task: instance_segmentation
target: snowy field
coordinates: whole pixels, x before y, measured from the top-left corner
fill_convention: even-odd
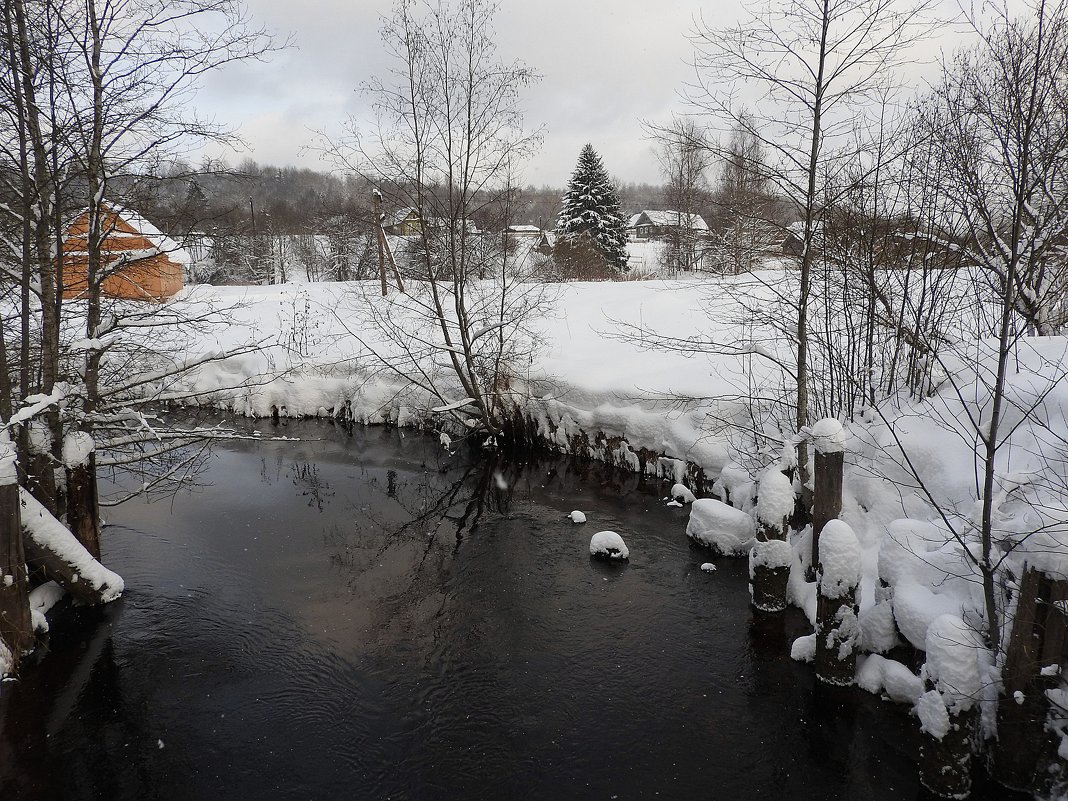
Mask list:
[[[709,282],[633,281],[547,285],[542,301],[547,312],[529,322],[529,334],[537,345],[519,370],[526,378],[510,391],[545,439],[568,451],[580,437],[595,457],[678,482],[699,469],[714,484],[712,492],[746,511],[756,510],[756,480],[766,469],[790,462],[789,431],[764,430],[757,440],[740,435],[761,397],[789,397],[791,381],[779,362],[789,362],[789,349],[773,331],[753,323],[741,306],[759,304],[784,277],[772,273],[732,279],[733,291]],[[899,643],[898,634],[923,651],[935,620],[948,613],[981,628],[982,586],[965,549],[974,551],[980,479],[976,432],[989,417],[989,392],[980,376],[992,359],[982,343],[964,347],[932,398],[889,401],[845,423],[846,477],[842,516],[859,540],[861,643],[870,654],[886,653]],[[162,382],[155,388],[164,399],[194,392],[195,402],[254,416],[327,416],[349,408],[356,421],[439,427],[444,421],[428,409],[440,402],[412,392],[400,374],[374,369],[368,351],[387,354],[396,346],[377,335],[370,312],[414,313],[418,300],[395,293],[382,300],[376,284],[319,284],[260,287],[190,287],[172,303],[174,309],[211,311],[218,321],[195,338],[189,357],[223,351],[255,340],[263,349],[203,365],[190,377]],[[1068,575],[1068,467],[1066,463],[1068,384],[1059,381],[1068,362],[1068,342],[1063,338],[1024,339],[1013,354],[1007,445],[999,458],[995,510],[997,538],[1011,544],[1033,534],[1005,559],[1019,576],[1024,562]],[[923,684],[902,664],[872,655],[860,664],[857,681],[867,689],[904,702],[916,702]],[[790,600],[815,617],[815,584],[805,582],[800,563],[808,542],[804,533],[795,540]],[[998,666],[981,660],[976,666],[983,687],[993,688]],[[654,349],[650,331],[672,339],[674,349]],[[718,342],[718,353],[696,352],[693,343]],[[794,656],[806,658],[811,644],[798,641]],[[425,369],[444,369],[431,356]],[[743,554],[744,542],[723,549]],[[891,588],[879,589],[880,576]]]

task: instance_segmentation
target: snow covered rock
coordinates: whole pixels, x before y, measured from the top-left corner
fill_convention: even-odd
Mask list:
[[[590,542],[590,553],[593,557],[612,561],[629,560],[629,551],[621,536],[614,531],[602,531],[593,535]]]
[[[926,640],[926,660],[922,673],[942,695],[943,701],[950,714],[955,715],[970,709],[978,702],[982,685],[978,656],[985,650],[981,638],[959,616],[948,614],[937,618],[929,625]]]
[[[687,536],[700,545],[711,548],[715,554],[730,556],[739,556],[747,554],[755,538],[755,527],[753,518],[748,514],[714,499],[697,499],[692,505],[686,531]]]
[[[790,656],[794,661],[808,662],[812,662],[815,656],[816,644],[816,633],[796,638],[792,644]]]
[[[929,626],[940,616],[948,614],[961,615],[961,601],[953,596],[935,593],[928,587],[912,582],[905,582],[896,586],[892,603],[895,621],[902,635],[917,649],[925,650],[926,646]]]
[[[675,483],[672,487],[670,493],[673,500],[683,504],[692,503],[697,499],[691,490],[681,483]]]
[[[713,563],[709,562],[704,562],[700,567],[701,570],[705,572],[712,572],[716,571],[716,567]]]
[[[571,521],[576,524],[585,523],[587,520],[586,516],[583,512],[578,510],[573,510],[568,516]]]
[[[923,692],[923,680],[899,662],[885,658],[876,654],[871,654],[860,661],[856,676],[856,683],[860,688],[877,695],[882,695],[897,703],[916,704]]]

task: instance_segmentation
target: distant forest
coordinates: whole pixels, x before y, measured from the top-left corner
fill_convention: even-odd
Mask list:
[[[312,234],[335,228],[342,222],[359,227],[370,224],[372,189],[365,179],[302,168],[262,165],[247,159],[234,168],[218,162],[206,162],[198,168],[179,162],[161,170],[159,175],[113,180],[113,194],[170,234],[181,238],[191,232],[224,233],[233,235]],[[564,188],[527,186],[518,193],[508,218],[512,224],[530,224],[545,229],[554,228]],[[616,182],[627,215],[644,209],[663,208],[665,189],[657,185]],[[500,218],[496,210],[486,209],[483,219],[474,218],[475,223],[492,230]]]

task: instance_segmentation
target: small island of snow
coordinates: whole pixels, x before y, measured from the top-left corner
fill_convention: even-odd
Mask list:
[[[570,520],[574,523],[585,523],[587,519],[585,514],[581,511],[577,510],[573,510],[568,516]]]

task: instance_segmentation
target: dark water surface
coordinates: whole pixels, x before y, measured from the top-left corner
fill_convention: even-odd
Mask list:
[[[279,430],[320,441],[231,443],[214,451],[205,487],[164,502],[131,504],[105,511],[104,560],[126,578],[126,595],[107,609],[61,611],[39,660],[0,692],[0,800],[20,799],[616,799],[910,799],[922,797],[915,777],[916,725],[904,711],[856,690],[829,692],[815,686],[810,668],[788,659],[790,640],[808,630],[797,615],[763,621],[749,610],[745,560],[719,560],[714,574],[699,571],[708,554],[690,549],[684,536],[687,510],[664,506],[660,484],[561,460],[525,467],[475,465],[428,438],[375,429],[346,432],[309,422]],[[632,553],[629,566],[605,566],[588,559],[589,537],[602,528],[622,532]],[[574,526],[564,516],[574,508],[587,512],[589,523]],[[976,798],[1008,798],[1001,791],[980,788]]]

